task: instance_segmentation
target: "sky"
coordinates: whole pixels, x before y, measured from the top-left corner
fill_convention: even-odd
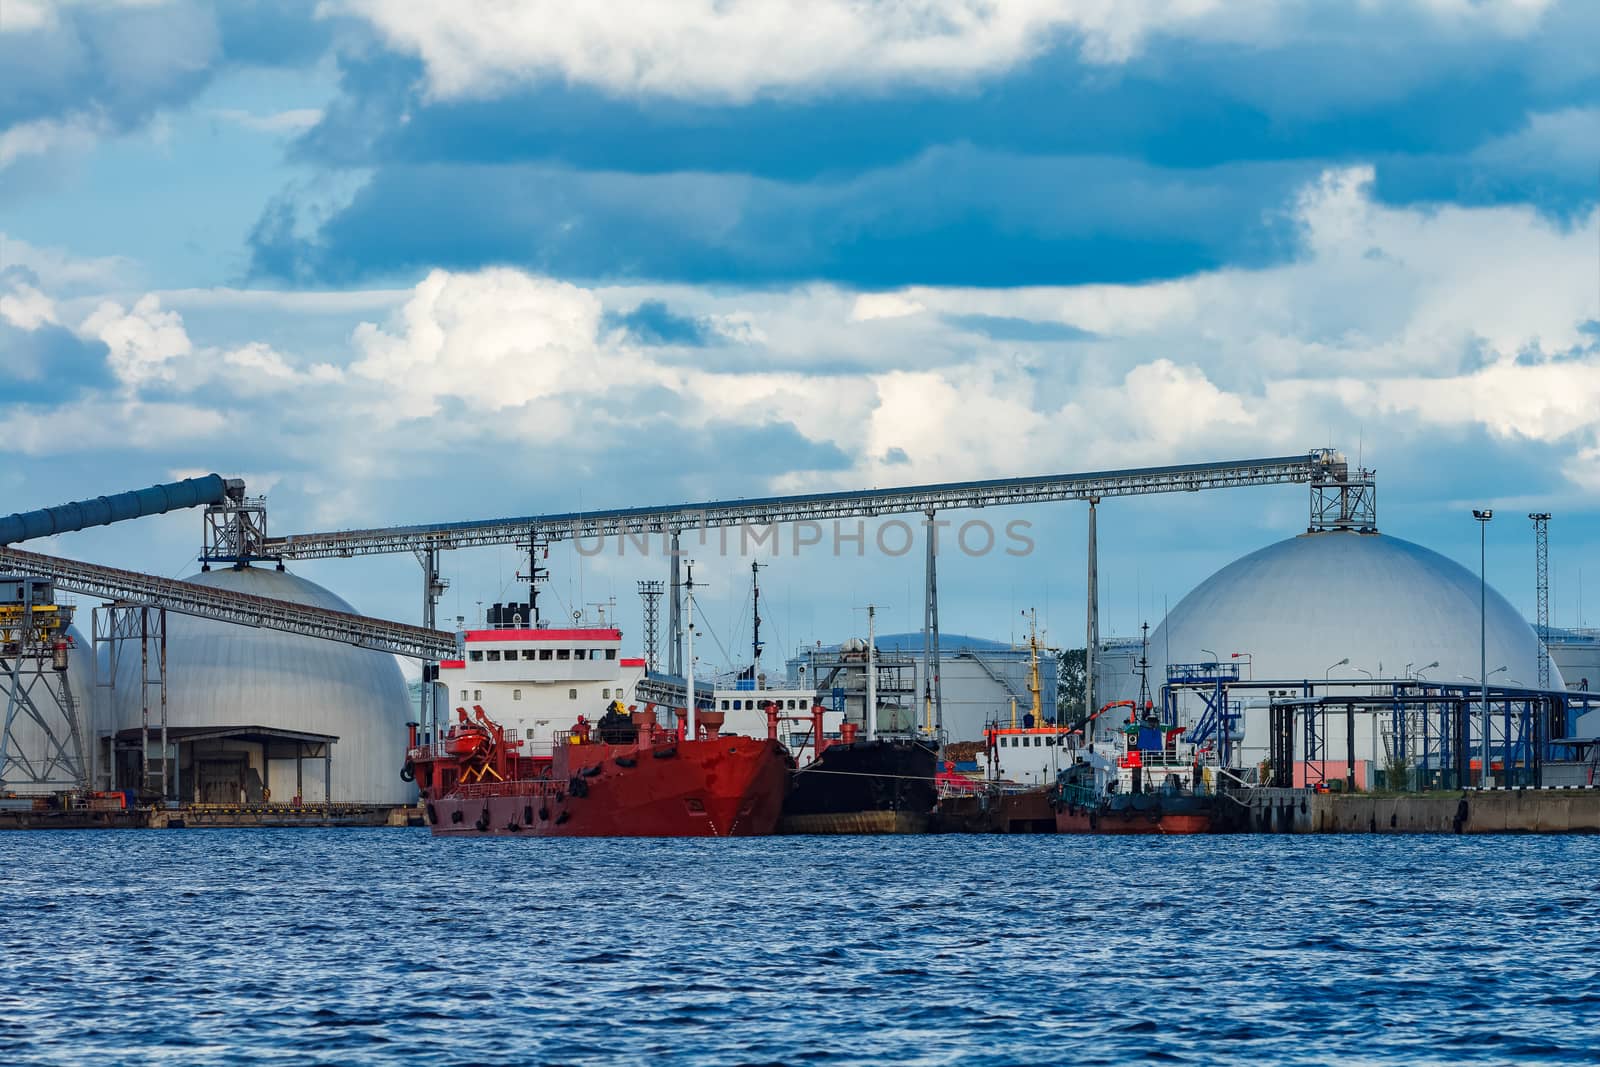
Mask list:
[[[1600,4],[1553,0],[898,0],[680,0],[677,4],[374,0],[250,3],[0,0],[0,514],[217,471],[266,494],[273,533],[1288,455],[1330,445],[1377,472],[1379,527],[1478,568],[1477,506],[1496,508],[1487,546],[1489,580],[1527,613],[1534,605],[1531,510],[1551,512],[1552,621],[1563,626],[1600,619]],[[1305,529],[1306,488],[1280,486],[1111,501],[1099,510],[1102,633],[1129,635],[1233,558]],[[1034,608],[1052,645],[1083,644],[1086,523],[1082,504],[1055,504],[980,518],[1028,523],[1031,552],[945,553],[939,574],[944,631],[1019,638]],[[762,556],[767,654],[863,632],[869,602],[883,631],[921,628],[923,558],[877,550],[830,546]],[[602,604],[638,645],[638,579],[666,577],[662,558],[555,547],[546,603],[558,618]],[[173,576],[195,571],[201,517],[184,513],[41,541],[35,549]],[[417,620],[421,571],[409,556],[294,564],[371,615]],[[696,548],[708,660],[738,662],[748,641],[749,555]],[[445,621],[519,596],[517,552],[493,547],[446,555]]]

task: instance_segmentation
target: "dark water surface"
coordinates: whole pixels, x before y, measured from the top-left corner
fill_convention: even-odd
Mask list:
[[[1600,840],[1591,838],[1241,837],[1136,840],[1077,837],[799,838],[729,841],[436,840],[418,830],[196,830],[0,834],[0,1063],[30,1063],[995,1063],[1570,1063],[1596,1060],[1600,1034]]]

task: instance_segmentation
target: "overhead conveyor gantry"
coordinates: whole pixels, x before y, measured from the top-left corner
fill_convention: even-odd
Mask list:
[[[319,559],[527,543],[532,532],[544,543],[738,526],[760,527],[774,524],[947,511],[1000,506],[1286,483],[1306,483],[1342,475],[1343,460],[1331,449],[1321,449],[1294,456],[1036,477],[997,479],[874,490],[807,494],[366,529],[310,533],[268,538],[264,544],[268,554],[287,559]]]
[[[0,547],[0,568],[52,578],[57,589],[108,600],[152,604],[174,612],[233,624],[270,629],[340,642],[415,659],[433,661],[455,655],[456,639],[452,633],[305,605],[5,547]]]
[[[659,535],[671,538],[668,673],[681,676],[684,667],[678,647],[681,623],[678,538],[681,532],[731,527],[762,528],[779,525],[922,513],[930,519],[926,568],[924,677],[932,677],[931,701],[937,721],[943,722],[937,667],[928,649],[938,648],[937,579],[932,521],[937,512],[1063,501],[1084,501],[1090,504],[1089,589],[1096,585],[1093,539],[1094,505],[1104,498],[1288,483],[1320,485],[1346,482],[1349,474],[1343,455],[1332,449],[1315,449],[1300,455],[1072,474],[984,480],[883,489],[805,494],[442,523],[299,534],[264,539],[263,552],[280,559],[320,559],[396,553],[413,553],[423,567],[423,622],[431,629],[444,583],[440,573],[440,553],[445,550],[496,545],[527,545],[530,551],[530,585],[538,581],[538,547],[566,540],[598,541]],[[1087,641],[1091,658],[1097,641],[1097,606],[1090,597]],[[532,588],[533,614],[537,618],[537,590]]]
[[[26,551],[11,547],[14,543],[199,506],[216,506],[244,500],[244,482],[212,474],[130,492],[0,517],[0,569],[53,579],[56,589],[124,603],[147,604],[202,618],[326,639],[423,660],[447,659],[455,650],[455,636],[423,627],[371,618]]]

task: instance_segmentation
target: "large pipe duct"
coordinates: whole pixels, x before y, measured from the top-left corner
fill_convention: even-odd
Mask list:
[[[237,479],[225,479],[215,473],[206,476],[153,486],[146,489],[69,503],[45,509],[14,514],[0,519],[0,545],[8,544],[199,506],[220,503],[231,496],[236,499],[243,496],[244,483]]]

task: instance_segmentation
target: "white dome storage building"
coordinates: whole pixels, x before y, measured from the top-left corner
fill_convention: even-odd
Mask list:
[[[1476,681],[1480,674],[1480,578],[1464,567],[1420,545],[1384,534],[1333,531],[1302,534],[1252,553],[1217,571],[1181,601],[1150,637],[1153,682],[1164,678],[1167,664],[1248,656],[1249,670],[1255,679],[1320,680],[1326,677],[1402,677],[1409,671],[1440,682]],[[1538,640],[1532,626],[1492,586],[1487,590],[1486,631],[1488,670],[1505,667],[1490,681],[1530,686],[1537,682]]]
[[[190,803],[251,803],[289,801],[298,794],[306,803],[403,804],[415,801],[415,788],[398,777],[407,743],[406,723],[416,715],[394,656],[337,642],[168,613],[167,620],[167,725],[175,756],[168,796]],[[118,787],[137,784],[141,751],[140,649],[136,639],[121,648],[114,685],[96,708],[96,733],[104,754],[116,733]],[[347,602],[314,582],[274,568],[249,566],[206,571],[184,579],[196,584],[353,613]],[[150,723],[160,722],[152,686]],[[151,741],[153,764],[160,760],[158,738]]]
[[[1480,679],[1480,576],[1424,546],[1373,531],[1327,530],[1306,533],[1265,547],[1220,569],[1185,597],[1149,637],[1150,685],[1153,692],[1168,678],[1168,664],[1237,664],[1242,681],[1280,682],[1297,697],[1307,681],[1324,693],[1326,680],[1345,681],[1344,694],[1380,696],[1383,686],[1364,687],[1368,679],[1416,679],[1467,687]],[[1507,600],[1489,586],[1483,613],[1490,685],[1532,687],[1537,684],[1539,644],[1535,630]],[[1269,692],[1243,688],[1231,691],[1243,710],[1242,731],[1235,731],[1240,766],[1248,767],[1267,757]],[[1382,764],[1386,751],[1381,715],[1367,714],[1358,728],[1357,759]],[[1180,700],[1179,723],[1192,725],[1202,710],[1200,695],[1187,691]],[[1563,686],[1559,670],[1552,665],[1551,688]],[[1346,752],[1342,738],[1335,749],[1342,760]],[[1130,680],[1124,676],[1115,681],[1125,689]]]

